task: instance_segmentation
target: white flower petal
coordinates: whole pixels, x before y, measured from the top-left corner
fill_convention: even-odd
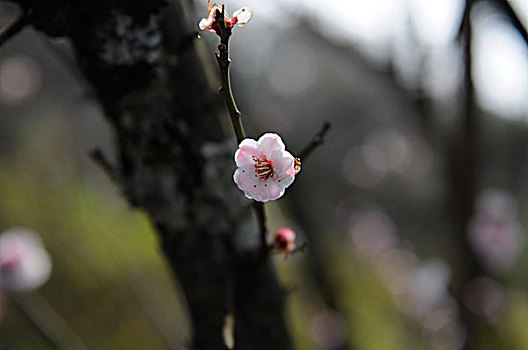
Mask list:
[[[279,135],[272,133],[266,133],[259,138],[258,142],[258,146],[262,153],[268,157],[270,157],[274,150],[278,150],[283,151],[285,150],[285,146],[282,140]]]
[[[286,173],[289,168],[294,166],[294,159],[292,155],[288,152],[286,151],[275,150],[271,155],[271,159],[273,162],[273,166],[275,171],[280,175],[284,173]]]
[[[261,201],[263,202],[271,200],[275,200],[279,198],[284,194],[285,190],[278,185],[276,181],[271,181],[260,191],[261,197]]]
[[[239,143],[239,147],[247,146],[249,147],[258,148],[258,144],[256,140],[249,138],[245,138],[247,139],[242,140],[240,144]]]
[[[260,151],[256,141],[248,138],[243,140],[240,144],[234,156],[237,167],[245,167],[254,165],[253,157],[260,158]]]
[[[242,26],[250,21],[252,17],[253,11],[248,8],[244,7],[243,7],[233,13],[233,17],[237,17],[237,25]]]
[[[234,181],[240,189],[244,191],[249,190],[253,190],[259,183],[259,178],[255,176],[254,168],[249,167],[244,168],[238,168],[235,172],[233,176]]]
[[[215,21],[216,11],[221,11],[221,7],[217,5],[214,5],[211,9],[207,18],[202,18],[199,23],[199,27],[201,31],[202,30],[210,29]],[[227,16],[227,13],[224,14]]]
[[[285,189],[286,188],[290,186],[293,182],[295,178],[295,175],[293,174],[286,174],[281,177],[278,177],[276,180],[277,183],[280,187]]]
[[[238,168],[233,175],[233,180],[244,193],[246,197],[257,201],[264,202],[280,198],[284,193],[286,188],[291,185],[295,178],[294,159],[292,155],[285,150],[284,144],[279,135],[272,133],[266,133],[257,141],[250,139],[246,139],[241,142],[238,149],[235,153],[235,158]],[[255,156],[258,160],[259,168],[256,168]],[[274,172],[262,172],[262,170],[268,170],[267,167]]]
[[[254,184],[244,191],[245,194],[247,198],[253,199],[257,201],[264,202],[269,200],[267,193],[265,191],[265,187],[266,189],[264,182],[260,181]]]
[[[211,27],[211,26],[213,22],[209,17],[207,18],[202,18],[199,23],[199,26],[200,30],[205,30],[207,28]]]
[[[247,198],[262,202],[266,202],[270,200],[274,200],[280,198],[284,193],[284,189],[286,186],[279,185],[276,181],[269,180],[263,180],[254,176],[254,171],[251,169],[246,169],[240,168],[235,171],[233,178],[238,187],[243,191]]]

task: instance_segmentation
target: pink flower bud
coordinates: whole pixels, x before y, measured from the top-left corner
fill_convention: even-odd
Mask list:
[[[275,238],[273,244],[274,248],[285,253],[286,258],[290,252],[291,253],[295,248],[296,246],[296,234],[292,229],[288,228],[279,228],[276,233]]]
[[[236,24],[242,26],[250,21],[253,11],[248,8],[244,7],[234,12],[233,17],[229,17],[228,13],[224,10],[224,18],[226,27],[231,28]],[[218,24],[215,17],[217,11],[222,11],[222,9],[219,5],[215,4],[211,7],[208,3],[208,9],[209,13],[206,18],[202,18],[199,23],[199,27],[201,31],[206,30],[216,33],[218,29]]]
[[[29,291],[38,288],[49,278],[51,271],[51,262],[41,240],[35,233],[28,229],[22,228],[13,228],[0,234],[0,284],[4,290],[11,292],[18,292]]]

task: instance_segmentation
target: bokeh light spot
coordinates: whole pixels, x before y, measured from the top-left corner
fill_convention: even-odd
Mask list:
[[[17,54],[3,59],[0,63],[0,96],[6,103],[19,103],[33,96],[39,89],[41,85],[42,77],[41,68],[37,62],[27,55]]]

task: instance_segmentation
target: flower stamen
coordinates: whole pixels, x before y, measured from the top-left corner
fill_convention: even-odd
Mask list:
[[[267,159],[266,156],[262,156],[259,158],[255,158],[257,157],[253,156],[253,160],[255,163],[255,176],[261,179],[262,180],[266,180],[272,177],[274,172],[274,169],[272,165],[272,161]]]

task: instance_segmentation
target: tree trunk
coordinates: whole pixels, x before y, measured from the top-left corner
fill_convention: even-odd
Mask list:
[[[164,252],[185,294],[193,330],[192,347],[198,349],[226,349],[222,335],[226,314],[233,313],[235,321],[235,347],[242,349],[292,349],[283,319],[284,294],[276,279],[271,263],[260,259],[258,243],[258,228],[251,204],[236,188],[232,180],[234,165],[232,158],[236,143],[233,137],[226,140],[220,119],[228,116],[219,111],[223,104],[208,84],[195,48],[196,35],[190,28],[186,1],[140,0],[93,1],[81,0],[15,1],[28,13],[30,24],[50,37],[66,37],[71,39],[81,70],[95,89],[96,94],[114,131],[117,154],[115,164],[110,164],[98,150],[94,155],[120,188],[130,204],[146,211],[158,231]]]

